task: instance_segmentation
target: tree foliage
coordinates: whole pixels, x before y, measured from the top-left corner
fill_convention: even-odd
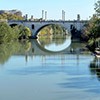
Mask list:
[[[14,40],[23,39],[28,39],[29,36],[31,36],[31,32],[30,29],[24,26],[20,25],[16,26],[12,28],[5,22],[0,22],[0,43],[9,42]]]
[[[99,0],[95,3],[95,7],[94,10],[95,8],[95,13],[88,23],[87,24],[86,26],[85,24],[84,32],[85,33],[81,35],[84,35],[81,37],[84,37],[87,41],[88,39],[88,47],[91,51],[95,51],[96,50],[94,49],[99,47],[100,49],[100,45],[97,44],[100,44],[100,0]]]
[[[9,42],[12,37],[12,30],[10,26],[6,23],[4,22],[0,22],[0,43],[3,42]]]
[[[18,26],[13,27],[13,31],[17,33],[16,34],[17,38],[21,39],[25,39],[29,37],[30,35],[31,37],[31,30],[27,27],[20,25],[16,25]]]
[[[57,35],[55,36],[60,35],[60,36],[66,34],[66,30],[61,26],[57,24],[53,25],[51,25],[47,26],[40,30],[39,35]]]
[[[82,34],[84,38],[88,41],[88,46],[91,51],[95,51],[95,48],[98,47],[97,45],[100,40],[100,18],[96,16],[93,16],[85,27],[84,30],[84,34]]]
[[[97,38],[100,37],[100,18],[99,18],[95,16],[93,17],[92,17],[85,27],[84,30],[84,35],[85,35],[87,39],[93,38]]]
[[[0,14],[0,19],[4,19],[11,20],[21,20],[25,19],[21,16],[19,16],[14,14],[2,13],[4,14]]]
[[[95,4],[95,8],[94,8],[97,16],[100,17],[100,0],[98,0]]]

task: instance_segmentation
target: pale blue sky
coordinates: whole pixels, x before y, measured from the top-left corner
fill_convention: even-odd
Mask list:
[[[76,19],[78,13],[79,14],[81,15],[81,19],[85,19],[89,18],[90,15],[91,17],[94,12],[94,2],[97,0],[0,0],[0,9],[2,10],[9,9],[9,10],[13,9],[17,9],[22,11],[24,16],[24,14],[29,14],[29,16],[32,15],[36,18],[41,18],[42,14],[41,15],[42,11],[43,10],[47,11],[47,19],[61,19],[61,15],[62,17],[61,13],[63,9],[66,13],[66,20],[72,19]]]

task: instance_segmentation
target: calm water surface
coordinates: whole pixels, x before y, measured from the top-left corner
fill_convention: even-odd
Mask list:
[[[52,40],[52,43],[49,39],[38,42],[35,40],[30,42],[24,43],[16,43],[5,45],[5,44],[0,46],[0,100],[100,100],[100,94],[99,67],[99,59],[96,59],[91,53],[86,50],[82,49],[86,46],[85,45],[81,43],[73,42],[68,38],[64,39]]]

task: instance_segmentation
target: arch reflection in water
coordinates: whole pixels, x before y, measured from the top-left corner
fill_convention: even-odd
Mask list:
[[[39,29],[38,36],[38,42],[42,48],[46,49],[47,50],[53,52],[57,52],[61,51],[65,49],[69,46],[70,46],[71,42],[71,37],[69,32],[68,34],[68,32],[65,28],[60,25],[56,24],[55,25],[53,24],[49,25],[48,25],[44,27],[40,30]]]
[[[39,37],[38,42],[40,45],[41,46],[45,49],[49,51],[57,52],[62,51],[69,47],[71,43],[71,36],[66,36],[63,38],[51,38],[53,39],[47,38],[42,39],[40,38]]]

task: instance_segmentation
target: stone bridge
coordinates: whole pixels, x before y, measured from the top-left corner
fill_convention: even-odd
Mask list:
[[[75,27],[78,31],[79,29],[79,31],[83,29],[85,24],[89,21],[85,20],[77,21],[79,20],[67,21],[26,21],[20,20],[22,21],[18,20],[18,21],[13,20],[9,20],[8,23],[10,26],[21,25],[23,25],[29,28],[30,28],[30,29],[32,32],[32,37],[35,37],[33,38],[37,37],[38,32],[44,27],[49,25],[53,25],[56,24],[60,25],[65,28],[68,32],[70,32],[72,27]]]

